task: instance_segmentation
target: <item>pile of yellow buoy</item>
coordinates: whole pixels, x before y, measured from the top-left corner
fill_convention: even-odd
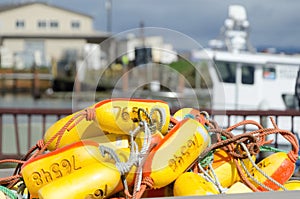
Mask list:
[[[14,175],[0,181],[3,188],[11,190],[14,195],[10,196],[6,193],[3,197],[0,190],[0,198],[11,197],[50,199],[63,198],[81,199],[96,198],[137,198],[179,196],[201,196],[206,195],[285,190],[300,190],[300,181],[291,179],[295,170],[295,164],[298,159],[298,140],[291,132],[279,129],[272,119],[274,128],[264,128],[254,121],[247,120],[225,129],[220,128],[216,122],[210,119],[206,112],[190,108],[184,108],[171,115],[168,104],[164,101],[143,99],[108,99],[65,117],[53,124],[45,133],[43,141],[38,142],[18,163]],[[280,134],[291,143],[291,152],[278,151],[259,161],[255,160],[261,148],[267,146],[271,142],[265,138],[274,133]],[[254,125],[256,130],[239,134],[232,134],[233,130],[244,125]]]

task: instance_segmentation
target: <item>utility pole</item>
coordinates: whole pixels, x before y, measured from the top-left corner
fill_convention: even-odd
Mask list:
[[[106,23],[107,27],[107,32],[112,32],[112,0],[106,0],[105,6],[107,14],[107,25]]]

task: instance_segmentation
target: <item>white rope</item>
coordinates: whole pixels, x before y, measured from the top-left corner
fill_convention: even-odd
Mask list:
[[[208,181],[212,182],[217,189],[218,189],[219,193],[224,193],[226,189],[222,187],[212,167],[210,167],[211,172],[212,170],[213,179],[210,175],[201,165],[199,162],[198,165],[200,169],[203,174],[203,177]],[[212,165],[210,164],[209,164],[210,166]]]
[[[137,167],[138,167],[136,179],[136,190],[139,191],[140,189],[141,184],[142,180],[142,167],[144,163],[146,155],[147,154],[150,147],[151,141],[151,132],[148,126],[146,121],[142,121],[144,129],[144,141],[141,149],[138,155]]]
[[[254,166],[256,170],[260,172],[263,176],[278,186],[282,189],[286,191],[287,189],[281,184],[271,177],[266,174],[262,169],[260,169],[252,159],[251,155],[248,149],[244,143],[237,143],[241,145],[246,153],[246,154],[252,165],[253,166]],[[274,191],[274,190],[260,182],[250,174],[250,173],[246,167],[243,160],[242,159],[241,164],[242,166],[247,175],[256,183],[266,189],[270,191]]]
[[[215,180],[215,184],[217,187],[220,193],[224,193],[227,189],[226,189],[223,187],[222,186],[220,183],[220,182],[213,168],[211,163],[208,165],[212,173]]]

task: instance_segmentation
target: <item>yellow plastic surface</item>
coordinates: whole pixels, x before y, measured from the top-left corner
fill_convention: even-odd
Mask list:
[[[115,151],[121,162],[127,162],[130,155],[130,149],[128,148],[119,148],[121,149],[116,149]],[[105,166],[110,167],[112,168],[110,169],[117,169],[115,165],[115,161],[112,159],[110,155],[105,155],[103,158],[102,156],[100,160]],[[132,185],[133,185],[135,178],[136,173],[136,169],[137,169],[135,165],[133,165],[129,172],[126,175],[126,179],[129,186]],[[123,187],[121,183],[116,191],[121,191]]]
[[[120,179],[120,173],[116,169],[112,169],[113,166],[108,167],[101,163],[95,163],[88,166],[69,175],[59,179],[43,187],[39,190],[38,195],[40,199],[60,199],[58,198],[67,199],[73,199],[96,198],[100,198],[111,195],[119,183]]]
[[[175,180],[178,176],[191,166],[192,163],[197,160],[198,157],[201,153],[210,143],[210,137],[207,132],[203,125],[196,121],[192,119],[188,118],[178,123],[174,127],[163,139],[155,148],[153,148],[146,160],[143,170],[144,176],[149,176],[153,179],[154,183],[154,188],[160,188],[165,186],[169,184]]]
[[[6,199],[6,195],[1,191],[0,192],[0,199]]]
[[[286,153],[282,152],[277,152],[267,157],[260,161],[257,165],[260,169],[275,180],[281,184],[283,184],[288,181],[293,174],[295,168],[295,164],[291,161]],[[278,190],[279,188],[278,186],[269,180],[253,167],[250,171],[251,175],[255,178],[260,182],[264,184],[274,190]],[[267,190],[257,184],[257,188],[263,191]]]
[[[70,124],[72,125],[76,125],[74,127],[69,129],[70,130],[66,129],[63,133],[63,135],[59,143],[58,148],[60,148],[73,143],[79,141],[83,139],[87,139],[91,137],[94,137],[104,135],[104,134],[100,128],[99,124],[95,121],[87,121],[86,119],[82,119],[81,121],[75,124],[74,122]],[[57,132],[59,132],[70,119],[75,116],[78,112],[76,112],[59,120],[47,129],[47,130],[44,136],[44,141],[45,143],[49,141]],[[51,151],[56,149],[57,138],[50,143],[50,145],[46,148]]]
[[[250,188],[243,183],[241,182],[237,182],[235,183],[224,193],[229,194],[245,193],[247,193],[253,192]]]
[[[117,134],[129,134],[129,132],[137,127],[139,123],[138,110],[141,109],[145,110],[150,115],[151,110],[155,108],[160,108],[160,109],[165,117],[161,132],[163,133],[167,132],[169,124],[170,118],[170,112],[168,104],[165,102],[157,100],[127,99],[113,99],[111,100],[106,100],[99,103],[95,105],[96,111],[97,120],[101,128],[104,131]],[[160,118],[158,112],[154,112],[153,117],[154,122],[159,123]],[[142,119],[148,121],[149,121],[148,117],[142,112],[141,113]]]
[[[284,185],[284,187],[288,190],[300,190],[300,180],[289,180],[291,181],[287,181]],[[278,189],[281,190],[283,189]]]
[[[99,143],[99,145],[104,145],[111,148],[115,149],[128,148],[129,146],[129,135],[113,134],[107,133],[109,134],[99,135],[101,136],[92,137],[85,140],[91,140],[95,142]]]
[[[195,115],[200,115],[200,111],[192,108],[183,108],[181,109],[180,109],[173,114],[173,116],[177,121],[181,121],[187,117],[188,115],[197,116]]]
[[[237,170],[236,166],[232,157],[227,153],[223,150],[219,149],[214,153],[214,160],[212,165],[216,174],[216,175],[219,180],[222,187],[227,188],[231,186],[235,183],[240,180],[240,177]],[[252,169],[252,165],[249,159],[243,159],[245,165],[248,170]],[[255,161],[255,156],[253,156],[251,160]]]
[[[186,172],[182,174],[175,181],[173,190],[174,196],[196,196],[207,195],[216,194],[220,193],[218,191],[211,182],[206,181],[203,177],[195,173],[191,172]]]
[[[150,148],[151,148],[156,145],[160,143],[159,142],[163,139],[164,136],[158,131],[157,131],[153,133],[151,139],[151,144]],[[135,141],[137,144],[140,150],[143,145],[144,141],[144,132],[142,132],[140,133],[136,136]]]
[[[170,117],[170,112],[168,104],[162,101],[156,100],[125,99],[111,99],[102,101],[90,107],[94,107],[96,111],[96,118],[92,121],[87,121],[84,117],[80,122],[76,122],[71,123],[72,129],[71,127],[65,130],[58,146],[60,148],[69,144],[85,139],[102,136],[108,133],[128,135],[130,131],[136,128],[139,123],[138,112],[140,108],[145,110],[149,114],[151,110],[155,108],[159,108],[162,112],[165,117],[163,121],[161,133],[166,133],[168,129],[169,125]],[[47,142],[58,132],[64,127],[67,122],[80,112],[80,111],[72,114],[61,119],[48,128],[44,136],[44,141]],[[160,120],[159,113],[155,111],[152,118],[154,123],[158,124]],[[48,146],[48,150],[54,150],[58,139],[54,139],[54,141]],[[146,116],[142,111],[141,114],[142,119],[149,121]]]
[[[234,162],[232,158],[223,150],[217,150],[214,154],[214,160],[212,165],[216,174],[217,177],[222,187],[227,188],[229,187],[236,182],[238,178],[238,174],[235,163]]]
[[[23,177],[28,190],[32,196],[36,197],[39,189],[47,184],[69,175],[75,172],[83,169],[87,166],[93,164],[98,163],[101,157],[102,157],[98,148],[98,143],[90,141],[81,141],[49,153],[40,156],[25,163],[22,167],[21,173]]]

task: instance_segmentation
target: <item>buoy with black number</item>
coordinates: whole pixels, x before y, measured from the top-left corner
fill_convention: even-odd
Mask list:
[[[202,124],[191,118],[187,118],[177,123],[163,139],[160,143],[153,148],[146,159],[143,169],[143,177],[150,177],[153,181],[153,188],[160,188],[166,186],[172,182],[182,173],[186,170],[196,161],[198,157],[201,153],[210,143],[210,137],[206,129]]]
[[[96,117],[99,124],[102,130],[107,132],[119,134],[127,134],[138,126],[140,121],[144,120],[149,123],[153,122],[152,126],[153,125],[157,125],[157,129],[163,134],[167,132],[168,130],[170,118],[170,112],[168,104],[165,102],[160,100],[140,99],[108,99],[110,100],[105,100],[94,105],[94,107],[96,110]]]
[[[90,164],[90,165],[59,179],[50,183],[39,189],[38,193],[38,197],[41,199],[67,198],[77,199],[90,198],[103,198],[111,195],[118,185],[120,180],[120,174],[118,170],[113,167],[115,165],[108,166],[99,162],[95,164]]]
[[[217,189],[213,183],[208,181],[203,177],[200,175],[193,172],[186,172],[182,174],[176,179],[173,189],[174,196],[199,196],[206,195],[219,194],[218,190]]]
[[[44,136],[44,143],[48,142],[56,133],[62,130],[63,135],[60,139],[58,145],[57,144],[58,138],[54,139],[52,143],[48,146],[47,150],[55,150],[57,146],[59,148],[64,146],[81,140],[104,135],[108,133],[125,135],[129,135],[130,131],[136,128],[141,120],[145,120],[155,127],[162,133],[164,134],[168,131],[170,118],[170,112],[168,104],[166,102],[158,100],[134,99],[129,99],[117,98],[115,99],[110,99],[102,101],[86,109],[74,113],[61,119],[48,128]],[[90,116],[89,120],[82,118],[86,115]]]
[[[53,182],[59,179],[69,175],[90,165],[91,164],[99,163],[101,156],[98,147],[98,143],[90,141],[80,141],[67,146],[49,153],[44,154],[37,157],[28,161],[22,166],[21,171],[22,176],[30,194],[34,197],[37,197],[38,190],[49,183]]]
[[[264,173],[282,185],[286,183],[290,178],[293,175],[295,167],[295,161],[290,159],[290,156],[284,152],[279,152],[272,154],[269,156],[260,161],[257,165]],[[254,167],[250,170],[250,174],[261,183],[268,187],[272,190],[278,190],[280,187],[270,180],[265,177],[267,176],[265,176]],[[249,179],[257,188],[258,189],[262,191],[269,191],[262,186],[257,184],[256,184],[250,177]]]

